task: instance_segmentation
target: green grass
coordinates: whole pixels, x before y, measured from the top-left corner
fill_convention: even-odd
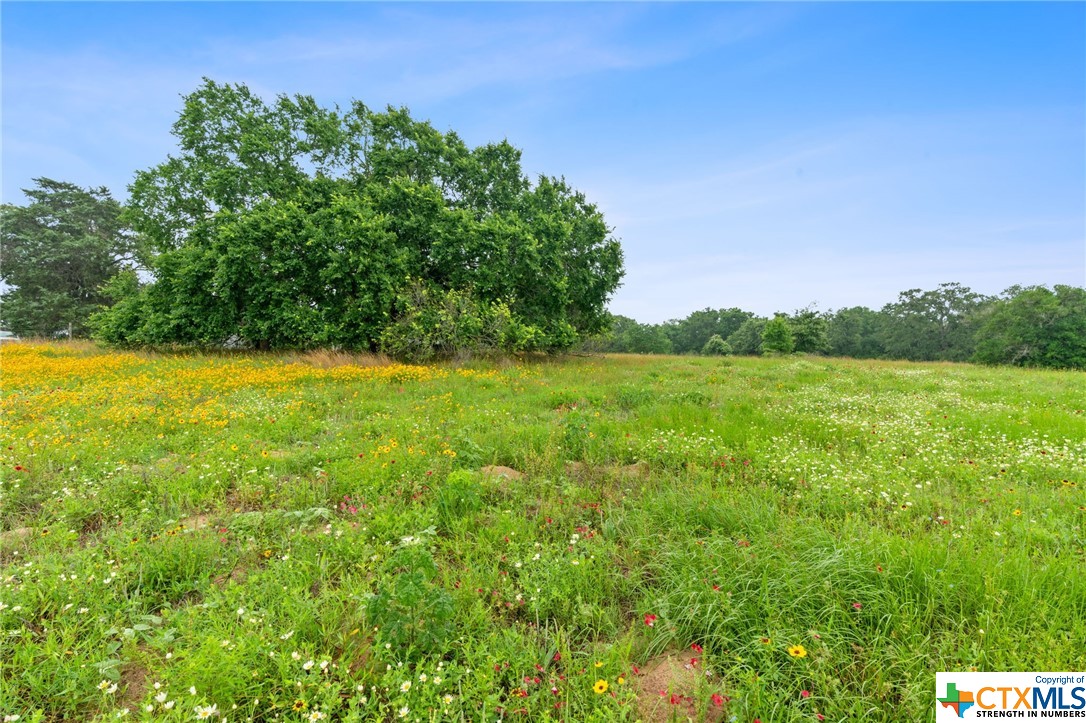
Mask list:
[[[0,513],[0,713],[28,720],[116,720],[191,720],[214,704],[216,720],[507,720],[633,721],[659,691],[644,689],[644,670],[665,653],[696,659],[697,686],[681,682],[689,710],[746,721],[934,720],[934,672],[942,670],[1083,670],[1086,666],[1086,377],[1078,373],[806,358],[750,359],[621,356],[436,368],[328,364],[347,358],[115,354],[75,345],[3,346]],[[505,465],[526,475],[514,480],[479,473],[487,465]]]

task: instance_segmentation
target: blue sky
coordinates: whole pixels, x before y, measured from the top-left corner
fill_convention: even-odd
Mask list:
[[[610,308],[643,321],[663,321],[703,307],[740,307],[764,314],[816,304],[822,310],[861,304],[877,308],[903,291],[955,280],[983,293],[997,293],[1013,283],[1086,285],[1086,3],[514,4],[7,3],[2,4],[3,201],[22,203],[21,191],[36,175],[109,188],[122,199],[134,171],[160,163],[174,147],[169,128],[185,95],[204,77],[247,84],[262,94],[305,93],[328,105],[358,98],[372,107],[399,105],[474,144],[506,138],[523,150],[526,172],[562,175],[601,207],[625,249],[627,275]]]

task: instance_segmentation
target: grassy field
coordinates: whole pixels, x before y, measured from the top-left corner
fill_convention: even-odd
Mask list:
[[[611,357],[457,367],[409,367],[325,354],[291,357],[120,354],[79,345],[2,347],[0,618],[0,715],[28,720],[520,720],[933,721],[935,670],[1084,670],[1086,656],[1086,375],[1074,373],[807,358]]]

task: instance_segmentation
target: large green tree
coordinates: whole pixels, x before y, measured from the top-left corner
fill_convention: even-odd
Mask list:
[[[0,227],[3,231],[0,246],[0,279],[11,288],[3,294],[0,306],[0,324],[21,336],[84,335],[89,314],[109,299],[101,293],[101,286],[132,261],[133,247],[132,236],[122,221],[122,207],[105,188],[86,188],[46,178],[36,178],[34,188],[23,190],[30,203],[24,206],[6,204],[0,207]]]
[[[762,332],[762,352],[768,354],[791,354],[795,349],[795,343],[791,325],[786,314],[777,313],[773,318],[768,320]]]
[[[837,310],[828,318],[827,337],[830,353],[835,356],[859,358],[878,358],[886,354],[882,343],[881,332],[884,316],[878,312],[863,306],[857,306]]]
[[[735,355],[761,355],[763,350],[763,332],[768,322],[765,317],[752,317],[745,322],[725,340]]]
[[[788,319],[794,341],[794,351],[801,353],[818,354],[826,353],[829,349],[828,330],[828,322],[825,314],[820,313],[810,307],[795,311]]]
[[[1042,286],[1009,288],[984,316],[977,333],[977,342],[974,360],[984,363],[1086,369],[1086,288],[1058,285],[1051,289]]]
[[[934,290],[911,289],[900,293],[897,302],[884,306],[882,312],[885,318],[882,330],[882,343],[891,358],[927,361],[965,361],[973,355],[975,324],[978,312],[991,300],[957,283],[944,283]]]
[[[499,336],[519,349],[559,349],[607,328],[605,304],[623,277],[621,249],[597,208],[560,178],[542,177],[532,184],[521,171],[520,152],[506,141],[470,148],[453,132],[442,133],[398,108],[376,113],[357,101],[345,110],[322,108],[309,96],[280,96],[268,104],[244,86],[206,82],[188,97],[173,129],[180,150],[158,166],[138,173],[131,187],[131,215],[135,228],[149,240],[147,261],[154,281],[137,289],[123,288],[121,302],[98,319],[102,339],[121,344],[195,343],[213,345],[232,339],[260,348],[330,346],[377,348],[385,337],[404,349],[402,334],[381,335],[394,324],[401,332],[424,318],[445,318],[417,307],[420,298],[445,306],[455,290],[460,310],[476,310],[488,319],[508,318],[516,330]],[[465,318],[460,328],[475,328]]]

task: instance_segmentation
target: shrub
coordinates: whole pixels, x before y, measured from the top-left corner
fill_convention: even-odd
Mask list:
[[[733,351],[728,343],[718,335],[711,336],[702,349],[702,354],[714,356],[722,356],[730,354]]]
[[[777,314],[774,318],[768,321],[762,334],[762,345],[763,353],[774,354],[789,354],[793,352],[795,347],[792,330],[787,317],[782,314]]]
[[[453,629],[453,604],[451,596],[433,581],[439,571],[432,555],[417,537],[405,540],[389,560],[386,575],[392,579],[383,583],[379,592],[370,598],[366,606],[368,623],[377,628],[377,637],[380,642],[390,644],[400,657],[410,659],[438,652]]]
[[[512,352],[533,350],[547,346],[547,335],[537,328],[517,322],[504,302],[487,303],[477,300],[470,290],[438,289],[414,281],[400,297],[398,314],[382,333],[380,339],[381,350],[394,357],[416,361],[425,361],[435,358],[462,358],[473,353]]]

